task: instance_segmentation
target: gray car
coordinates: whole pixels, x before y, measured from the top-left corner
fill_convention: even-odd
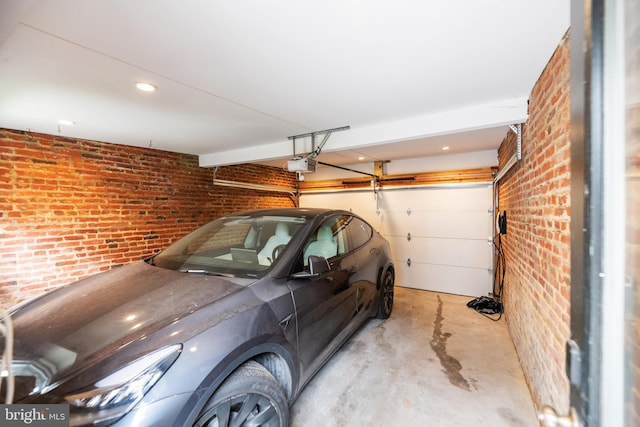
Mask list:
[[[246,212],[215,219],[151,258],[102,273],[51,292],[13,309],[15,394],[14,403],[69,404],[71,425],[164,426],[288,426],[289,407],[309,380],[361,324],[371,317],[388,318],[393,308],[394,272],[388,242],[363,219],[347,211],[291,208]]]

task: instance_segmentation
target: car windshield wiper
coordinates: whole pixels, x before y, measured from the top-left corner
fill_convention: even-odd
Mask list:
[[[184,273],[199,274],[215,276],[228,277],[234,277],[234,275],[226,273],[215,272],[204,269],[182,269],[177,271]]]

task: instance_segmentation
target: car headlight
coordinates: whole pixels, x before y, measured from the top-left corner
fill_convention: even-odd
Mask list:
[[[112,421],[124,415],[134,407],[176,360],[182,349],[182,345],[173,345],[153,352],[133,362],[95,383],[93,388],[76,394],[66,396],[65,399],[70,406],[70,426],[99,425],[108,421]]]

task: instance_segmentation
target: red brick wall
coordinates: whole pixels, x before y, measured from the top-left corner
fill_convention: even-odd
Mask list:
[[[214,169],[199,168],[197,156],[32,133],[0,129],[0,307],[7,308],[24,299],[92,274],[134,261],[153,253],[199,226],[217,217],[236,211],[268,207],[292,207],[295,202],[287,195],[216,186],[212,184]],[[256,165],[222,166],[216,173],[216,178],[286,187],[295,187],[295,175],[280,169]]]
[[[533,89],[529,101],[529,117],[522,131],[522,160],[498,183],[499,211],[506,210],[508,219],[508,233],[502,240],[506,258],[506,271],[504,296],[505,314],[513,340],[536,405],[553,405],[560,413],[569,413],[569,384],[565,374],[565,343],[570,335],[570,90],[569,45],[568,34],[556,50]],[[516,136],[510,131],[499,149],[499,165],[503,166],[515,150]]]

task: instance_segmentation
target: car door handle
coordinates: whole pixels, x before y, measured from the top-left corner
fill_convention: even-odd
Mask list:
[[[279,322],[280,326],[284,329],[282,330],[286,330],[290,322],[293,317],[293,313],[291,313]]]

